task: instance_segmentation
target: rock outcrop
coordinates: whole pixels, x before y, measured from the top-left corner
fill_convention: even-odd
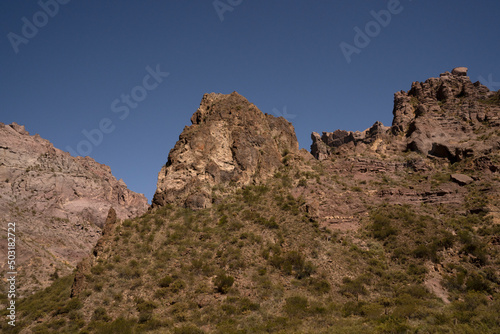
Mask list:
[[[407,142],[407,149],[435,157],[445,158],[455,162],[470,156],[480,156],[500,147],[497,136],[491,136],[500,125],[500,105],[491,103],[490,99],[496,94],[478,82],[472,83],[466,74],[467,68],[455,68],[452,73],[446,72],[441,74],[439,78],[431,78],[422,83],[414,82],[409,92],[400,92],[395,94],[394,120],[392,126],[392,134],[403,134]]]
[[[75,157],[54,147],[51,143],[37,135],[31,136],[24,127],[14,123],[8,126],[0,122],[0,205],[2,221],[16,222],[18,257],[17,261],[20,271],[26,276],[19,288],[22,294],[46,286],[50,283],[50,277],[70,273],[81,259],[89,253],[99,237],[110,206],[116,207],[116,214],[119,219],[130,218],[144,213],[148,209],[147,199],[142,195],[130,191],[122,180],[116,180],[108,166],[100,164],[88,157]],[[0,269],[4,272],[6,263],[1,262]],[[4,230],[8,225],[2,224]],[[1,245],[3,252],[5,244]]]
[[[331,133],[325,132],[321,137],[316,133],[312,134],[313,142],[311,148],[311,152],[317,159],[322,160],[332,153],[346,147],[350,149],[356,147],[360,152],[370,146],[374,151],[380,146],[376,139],[382,139],[384,150],[400,152],[405,151],[415,151],[430,157],[447,159],[452,163],[471,156],[480,157],[500,148],[500,143],[498,137],[495,133],[500,125],[500,111],[499,92],[490,92],[487,87],[478,82],[472,83],[467,75],[467,67],[458,67],[449,72],[442,73],[439,78],[431,78],[423,82],[414,82],[408,92],[402,91],[395,93],[394,97],[393,120],[390,130],[377,121],[373,127],[362,132],[351,132],[339,130]],[[369,145],[359,150],[359,144]]]
[[[90,274],[90,269],[96,263],[96,259],[105,251],[105,247],[109,245],[114,234],[115,229],[118,222],[116,212],[112,206],[108,212],[108,213],[101,236],[94,247],[91,254],[86,257],[79,262],[76,267],[74,281],[71,290],[71,297],[78,296],[87,286],[86,276]]]
[[[313,132],[311,136],[313,142],[311,146],[311,154],[319,160],[324,160],[330,155],[332,151],[331,149],[338,149],[342,147],[346,149],[353,149],[359,146],[363,149],[372,144],[377,140],[387,136],[389,127],[384,126],[381,122],[377,121],[369,128],[361,132],[359,131],[351,132],[353,131],[338,130],[331,132],[323,132],[321,137],[318,133]]]
[[[200,106],[191,118],[192,125],[185,128],[174,148],[170,151],[166,165],[159,172],[156,192],[153,201],[153,206],[160,206],[170,203],[178,203],[190,208],[197,209],[211,206],[213,186],[226,187],[231,184],[239,186],[252,183],[257,183],[274,173],[282,164],[282,157],[287,154],[298,154],[298,144],[293,126],[282,117],[277,118],[263,113],[237,92],[227,95],[211,93],[203,96]]]

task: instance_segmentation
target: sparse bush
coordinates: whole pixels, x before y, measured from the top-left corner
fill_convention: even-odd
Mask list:
[[[170,275],[167,275],[160,280],[158,284],[160,287],[165,288],[170,286],[174,280]]]
[[[330,284],[327,280],[323,279],[315,278],[309,278],[308,283],[308,289],[313,292],[317,294],[324,294],[328,293],[331,289],[331,285]]]
[[[202,330],[192,325],[183,325],[183,326],[176,328],[174,328],[173,333],[176,334],[202,334],[206,333]]]
[[[371,230],[374,237],[377,239],[383,240],[389,237],[389,236],[397,234],[397,230],[393,227],[392,228],[391,222],[389,218],[380,214],[376,214],[371,217],[373,222],[371,226]]]
[[[306,297],[300,296],[291,296],[293,297],[286,298],[286,301],[284,306],[284,310],[288,315],[293,316],[299,316],[304,315],[307,313],[308,305],[308,300]]]
[[[177,293],[186,287],[186,283],[183,281],[179,279],[177,279],[170,285],[170,289],[173,293]]]
[[[92,320],[96,321],[100,321],[99,320],[107,322],[111,320],[107,313],[106,309],[102,307],[99,307],[95,309],[92,317]]]
[[[221,273],[214,279],[214,284],[216,287],[217,291],[224,294],[228,292],[229,288],[233,285],[234,281],[234,277]]]
[[[343,284],[340,289],[341,293],[348,296],[355,296],[357,301],[359,299],[359,295],[364,295],[368,292],[364,285],[363,280],[360,278],[353,280],[348,277],[343,278]]]

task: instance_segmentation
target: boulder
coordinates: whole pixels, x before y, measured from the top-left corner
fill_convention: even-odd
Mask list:
[[[468,67],[457,67],[452,70],[452,75],[461,76],[467,76]]]
[[[450,179],[452,181],[462,186],[467,185],[473,182],[474,180],[470,177],[466,175],[462,174],[451,174]]]

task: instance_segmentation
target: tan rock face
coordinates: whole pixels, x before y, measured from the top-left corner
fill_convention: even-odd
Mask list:
[[[202,208],[210,206],[212,202],[212,186],[242,185],[257,182],[273,174],[276,169],[282,165],[281,160],[285,152],[298,154],[298,145],[293,126],[285,119],[263,114],[259,109],[234,91],[231,95],[215,94],[205,94],[198,109],[191,118],[192,125],[185,128],[175,146],[169,153],[168,161],[159,173],[156,193],[153,200],[153,206],[160,206],[169,203],[180,203],[191,208]]]
[[[71,157],[69,153],[57,149],[48,141],[37,135],[32,136],[21,126],[16,124],[6,125],[0,122],[0,202],[2,229],[6,230],[7,222],[16,222],[17,237],[18,271],[23,277],[23,284],[20,288],[21,293],[28,293],[38,288],[46,286],[50,283],[49,276],[57,271],[59,275],[69,273],[84,256],[88,254],[96,243],[110,207],[114,206],[118,218],[123,219],[142,214],[148,209],[147,199],[143,195],[129,191],[122,180],[116,180],[108,166],[100,164],[88,157]],[[6,263],[1,262],[0,269],[4,272]]]

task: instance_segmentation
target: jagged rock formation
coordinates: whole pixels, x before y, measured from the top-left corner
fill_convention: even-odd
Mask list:
[[[19,272],[25,276],[20,291],[24,293],[49,284],[50,275],[54,276],[69,273],[83,257],[88,254],[98,239],[108,211],[111,206],[116,208],[117,217],[121,219],[133,217],[145,212],[148,206],[146,197],[128,190],[123,180],[116,180],[108,166],[100,164],[88,157],[73,157],[68,153],[55,148],[51,143],[38,135],[30,136],[24,127],[16,124],[6,125],[0,122],[0,200],[1,218],[3,222],[15,222],[18,233],[17,242]],[[0,268],[4,272],[6,263],[2,262]],[[2,224],[2,229],[6,229],[7,224]],[[6,251],[4,242],[1,251]]]
[[[262,180],[273,174],[276,169],[282,165],[282,156],[287,153],[298,154],[298,144],[293,126],[282,117],[278,118],[263,113],[238,93],[234,92],[228,95],[218,94],[205,94],[198,109],[191,118],[192,125],[185,128],[174,148],[170,151],[166,165],[159,171],[157,187],[152,206],[159,206],[169,203],[178,203],[194,209],[209,207],[212,202],[212,187],[216,186],[225,187],[229,184],[243,185]]]
[[[392,128],[392,132],[396,134],[401,133],[407,138],[407,149],[436,157],[446,158],[453,162],[459,161],[465,157],[483,155],[488,153],[493,149],[498,149],[500,145],[498,137],[492,136],[500,125],[500,105],[489,104],[489,99],[495,96],[495,92],[490,92],[488,88],[477,82],[473,84],[466,75],[466,68],[453,69],[453,74],[446,72],[440,75],[440,78],[430,78],[423,83],[417,82],[413,83],[410,91],[396,93],[395,98],[394,118]]]
[[[311,136],[313,142],[311,146],[311,152],[318,160],[322,160],[328,157],[331,152],[329,148],[339,148],[345,144],[349,144],[344,148],[351,149],[359,145],[364,147],[373,143],[382,137],[387,133],[388,127],[384,126],[381,122],[377,121],[373,126],[367,129],[362,132],[358,131],[355,132],[342,130],[337,130],[333,132],[323,132],[321,137],[318,133],[313,132]]]
[[[499,92],[490,92],[488,88],[478,82],[472,83],[467,75],[467,67],[454,68],[452,73],[448,72],[442,73],[439,78],[431,78],[422,83],[414,82],[408,92],[401,91],[396,93],[394,97],[393,122],[390,128],[385,127],[378,122],[371,128],[361,133],[338,130],[332,133],[324,132],[321,137],[316,133],[311,134],[313,141],[310,152],[319,160],[327,158],[333,151],[337,151],[341,148],[351,149],[355,148],[359,151],[366,149],[365,144],[377,143],[375,150],[379,147],[376,138],[384,138],[384,150],[399,152],[409,150],[418,152],[432,157],[445,158],[451,162],[455,162],[470,156],[482,156],[500,147],[500,143],[496,134],[500,125],[500,106],[498,102]]]
[[[117,222],[118,222],[116,212],[112,206],[108,212],[108,214],[102,231],[102,235],[97,242],[93,249],[91,254],[83,259],[82,261],[77,264],[75,274],[75,278],[71,290],[71,296],[77,296],[87,287],[86,277],[90,272],[91,267],[94,265],[96,260],[99,256],[105,249],[105,247],[109,244],[114,232]]]

